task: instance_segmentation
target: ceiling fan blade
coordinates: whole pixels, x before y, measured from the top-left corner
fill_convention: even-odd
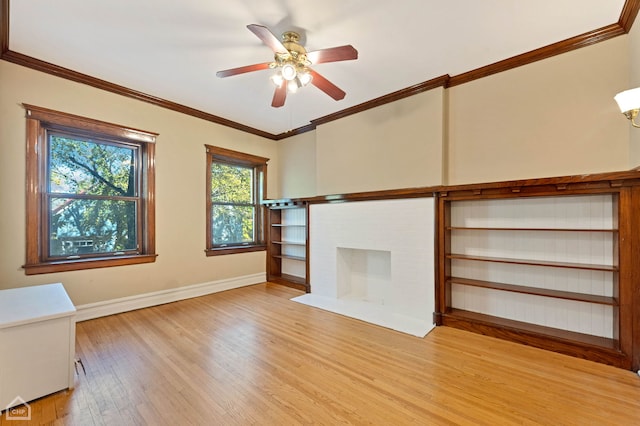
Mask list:
[[[346,93],[332,83],[314,70],[310,69],[309,71],[313,77],[311,83],[331,97],[336,100],[340,100],[345,97]]]
[[[350,60],[354,60],[358,58],[358,52],[352,45],[346,45],[337,47],[336,47],[307,52],[307,59],[313,64],[341,61]]]
[[[255,24],[250,24],[246,27],[255,34],[263,43],[269,47],[276,53],[283,53],[285,54],[289,52],[285,47],[275,35],[266,27],[261,25]]]
[[[271,106],[275,108],[277,108],[282,107],[285,103],[287,92],[287,86],[284,82],[278,87],[276,87],[273,98]]]
[[[240,74],[261,70],[270,68],[270,61],[265,63],[255,64],[231,69],[219,71],[216,74],[216,76],[222,78]]]

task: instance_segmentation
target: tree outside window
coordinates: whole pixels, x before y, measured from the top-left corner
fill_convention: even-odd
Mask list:
[[[49,241],[48,257],[53,258],[96,254],[137,252],[139,245],[137,220],[141,203],[137,172],[140,162],[138,146],[102,141],[88,140],[70,135],[50,133],[48,140],[49,153],[47,195],[47,207],[50,218],[48,231]]]
[[[264,213],[261,203],[265,190],[266,163],[268,159],[213,146],[205,145],[207,153],[207,255],[226,254],[265,249],[262,226]]]

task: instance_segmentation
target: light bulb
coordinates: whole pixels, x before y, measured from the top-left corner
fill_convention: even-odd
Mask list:
[[[275,86],[276,85],[277,87],[281,87],[283,83],[284,80],[282,75],[279,72],[271,76],[271,79]]]
[[[287,85],[288,91],[291,93],[296,93],[298,89],[298,82],[297,84],[296,80],[292,80],[287,83]]]
[[[285,80],[290,81],[294,79],[296,77],[297,73],[296,68],[293,64],[289,63],[286,63],[282,68],[282,76]]]
[[[303,87],[304,86],[308,85],[307,84],[311,82],[312,78],[312,76],[309,72],[305,71],[298,74],[298,78]]]

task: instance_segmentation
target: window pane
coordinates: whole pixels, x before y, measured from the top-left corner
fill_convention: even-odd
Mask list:
[[[250,168],[240,167],[217,163],[212,163],[211,170],[211,196],[213,202],[232,203],[242,203],[249,204],[253,203],[253,170]]]
[[[136,249],[136,201],[97,200],[65,198],[58,198],[51,198],[50,209],[50,237],[49,252],[50,256],[66,256],[96,253],[106,253]]]
[[[113,196],[137,196],[136,185],[136,159],[137,151],[136,147],[118,146],[65,137],[60,135],[51,134],[49,148],[49,191],[55,193],[85,194]]]
[[[233,244],[250,243],[254,241],[254,207],[246,206],[212,205],[212,221],[213,245],[226,244]]]

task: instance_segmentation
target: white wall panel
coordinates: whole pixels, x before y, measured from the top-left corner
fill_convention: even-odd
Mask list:
[[[291,242],[304,244],[306,241],[306,210],[303,208],[293,208],[289,209],[283,209],[281,213],[281,223],[284,225],[304,225],[302,226],[283,226],[281,230],[281,237],[283,242]],[[306,274],[306,267],[303,261],[288,259],[282,259],[281,266],[281,272],[284,274],[305,278]],[[284,244],[281,249],[281,253],[284,255],[294,256],[304,258],[306,255],[306,249],[304,245],[288,245]]]
[[[613,338],[613,329],[612,325],[614,320],[613,308],[609,306],[524,294],[452,284],[452,307],[465,310],[534,324],[566,330],[608,338]]]
[[[586,195],[580,196],[457,201],[451,204],[451,226],[478,228],[535,228],[539,230],[493,230],[481,229],[451,230],[451,253],[477,256],[602,265],[613,265],[616,232],[599,232],[615,229],[614,200],[612,195]],[[610,306],[454,284],[452,288],[452,307],[499,317],[604,337],[612,338],[615,318],[614,308]],[[461,260],[451,259],[451,276],[500,283],[612,297],[614,293],[615,279],[614,272],[605,271]],[[594,231],[561,231],[553,229],[586,229]]]

